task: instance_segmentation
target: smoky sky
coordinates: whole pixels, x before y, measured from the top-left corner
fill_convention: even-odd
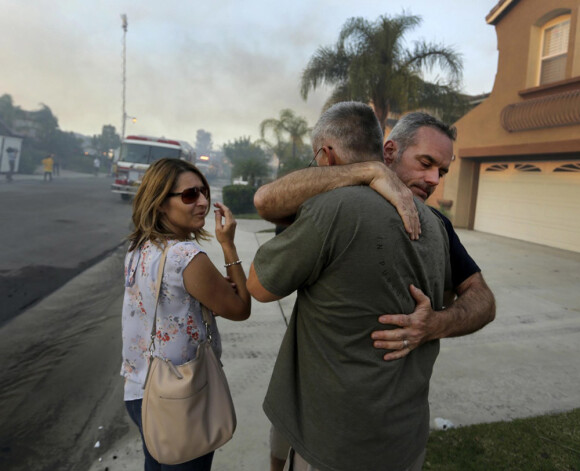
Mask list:
[[[39,0],[31,1],[0,0],[0,63],[2,67],[0,94],[11,94],[15,104],[27,110],[38,109],[41,103],[49,106],[58,119],[61,129],[90,135],[99,134],[104,124],[113,124],[120,132],[122,119],[122,66],[123,34],[120,15],[124,13],[128,18],[126,41],[126,113],[137,118],[137,123],[127,122],[127,133],[161,135],[195,142],[196,129],[204,129],[212,134],[215,147],[242,136],[259,137],[259,124],[264,119],[277,117],[281,109],[291,108],[313,126],[330,91],[323,86],[303,101],[299,93],[300,75],[318,46],[335,44],[341,27],[348,18],[359,15],[371,21],[384,14],[395,15],[403,12],[420,15],[424,21],[408,37],[410,47],[413,40],[422,38],[455,47],[464,57],[463,91],[474,94],[491,91],[497,60],[495,30],[485,23],[485,17],[497,2],[484,0],[470,2],[413,0],[388,2],[369,0],[350,2],[319,0],[285,2],[216,0],[208,2],[170,0],[114,1]]]

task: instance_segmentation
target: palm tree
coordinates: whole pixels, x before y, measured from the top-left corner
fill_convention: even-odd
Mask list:
[[[451,48],[441,45],[417,41],[412,50],[405,48],[403,40],[406,33],[420,24],[421,17],[402,14],[394,17],[380,16],[374,23],[361,18],[350,18],[343,26],[335,47],[319,47],[304,70],[301,81],[301,95],[306,100],[309,92],[322,84],[335,86],[325,105],[325,109],[337,102],[347,100],[361,101],[371,104],[384,130],[390,112],[400,112],[425,107],[438,111],[446,110],[449,104],[461,99],[457,90],[461,80],[462,70],[461,56]],[[430,70],[437,64],[449,79],[445,82],[429,83],[422,79],[423,70]]]
[[[279,119],[271,118],[263,120],[260,125],[261,143],[265,144],[279,159],[278,173],[280,174],[280,167],[283,162],[286,171],[297,167],[296,162],[300,159],[303,152],[305,136],[310,132],[307,121],[303,117],[297,116],[291,109],[285,109],[280,112]],[[270,129],[273,134],[276,142],[273,144],[266,139],[266,134]],[[291,156],[288,156],[288,144],[291,144]]]
[[[262,139],[265,139],[265,135],[268,129],[272,130],[276,139],[278,144],[284,140],[287,136],[292,144],[292,157],[296,159],[297,153],[297,149],[304,144],[304,139],[310,130],[307,121],[302,117],[296,116],[292,110],[285,109],[280,112],[280,119],[271,118],[264,120],[260,125],[260,132]]]

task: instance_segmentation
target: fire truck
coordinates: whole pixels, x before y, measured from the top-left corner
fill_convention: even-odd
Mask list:
[[[198,169],[202,172],[210,184],[216,179],[218,175],[218,171],[216,165],[212,162],[212,158],[207,155],[202,155],[198,157],[198,158],[195,164]]]
[[[176,158],[195,163],[196,155],[194,148],[186,142],[177,140],[144,136],[127,136],[122,142],[115,170],[115,180],[111,187],[112,192],[119,194],[123,200],[129,200],[135,195],[145,172],[151,163],[162,158]]]

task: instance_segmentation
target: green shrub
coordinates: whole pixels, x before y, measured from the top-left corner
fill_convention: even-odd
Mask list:
[[[46,157],[47,154],[41,150],[31,145],[25,140],[22,147],[20,159],[18,169],[18,173],[23,174],[33,174],[41,163],[42,159]]]
[[[229,185],[223,187],[222,192],[224,204],[229,207],[234,214],[240,214],[255,213],[256,211],[253,202],[253,198],[256,191],[254,187],[242,185]]]
[[[82,173],[94,173],[94,165],[93,163],[94,157],[80,156],[79,157],[71,159],[65,164],[65,168],[68,170],[74,171]],[[103,171],[103,165],[101,165],[101,171]]]

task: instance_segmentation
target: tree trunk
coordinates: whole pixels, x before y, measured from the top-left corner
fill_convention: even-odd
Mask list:
[[[379,122],[380,123],[383,134],[385,134],[385,132],[387,124],[387,120],[389,113],[389,107],[387,106],[377,106],[376,103],[374,107],[375,113]]]
[[[387,126],[387,119],[389,116],[389,104],[383,105],[378,104],[378,100],[373,100],[373,109],[375,110],[375,114],[380,124],[384,134],[385,134],[385,130]]]

